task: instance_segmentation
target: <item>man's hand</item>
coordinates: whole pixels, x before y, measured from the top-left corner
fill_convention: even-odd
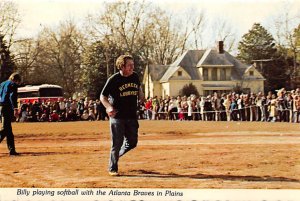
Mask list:
[[[17,119],[19,115],[18,109],[16,107],[14,110],[14,115]]]
[[[106,111],[109,117],[114,117],[116,115],[117,111],[111,106],[107,108],[106,107]]]

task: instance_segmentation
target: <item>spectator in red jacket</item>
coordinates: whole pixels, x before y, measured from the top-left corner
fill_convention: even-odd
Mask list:
[[[59,120],[59,116],[56,111],[57,110],[53,110],[53,112],[50,116],[50,121],[53,122],[58,122]]]

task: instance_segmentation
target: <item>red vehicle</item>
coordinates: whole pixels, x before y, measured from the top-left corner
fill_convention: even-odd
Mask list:
[[[23,87],[19,87],[18,90],[18,94],[19,102],[26,103],[32,102],[30,103],[32,103],[36,101],[40,102],[51,101],[60,101],[64,99],[63,96],[63,91],[61,86],[48,84],[44,84],[40,85],[28,85]]]

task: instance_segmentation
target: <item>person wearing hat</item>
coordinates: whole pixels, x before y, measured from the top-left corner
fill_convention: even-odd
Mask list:
[[[21,76],[17,73],[13,73],[9,78],[9,79],[5,81],[0,84],[0,112],[2,121],[2,125],[0,131],[0,144],[6,136],[7,140],[7,145],[9,152],[10,156],[16,156],[20,154],[16,152],[15,148],[14,135],[13,135],[11,123],[14,116],[17,117],[18,115],[17,93],[17,91],[18,86],[21,82]]]
[[[58,122],[59,120],[59,116],[56,110],[53,110],[52,114],[50,115],[51,119],[50,117],[51,121],[52,122]]]

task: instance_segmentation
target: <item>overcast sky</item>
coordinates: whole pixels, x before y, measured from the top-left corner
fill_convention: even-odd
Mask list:
[[[169,10],[176,13],[181,14],[183,10],[191,8],[203,10],[210,19],[220,17],[222,17],[229,21],[229,23],[235,26],[238,36],[245,34],[252,27],[253,23],[258,22],[267,28],[272,25],[274,17],[283,12],[285,5],[289,5],[291,15],[295,15],[300,12],[300,0],[147,0],[158,5],[163,9]],[[22,36],[27,37],[36,35],[43,26],[57,26],[60,21],[71,18],[80,21],[86,17],[88,13],[96,13],[101,7],[103,0],[14,0],[19,5],[19,9],[22,16],[22,23],[18,32],[18,36]],[[298,22],[298,25],[300,22],[300,18],[297,18]]]

